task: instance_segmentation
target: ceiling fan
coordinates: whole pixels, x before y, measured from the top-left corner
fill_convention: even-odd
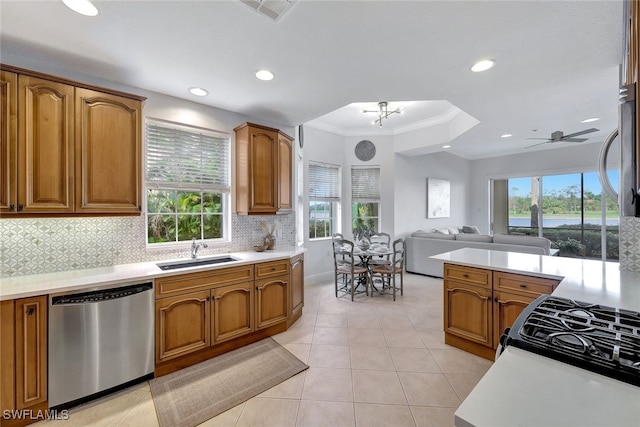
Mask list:
[[[551,138],[526,138],[529,139],[545,139],[543,142],[525,147],[525,148],[529,148],[537,146],[542,144],[559,142],[563,141],[580,143],[585,141],[589,138],[575,138],[578,136],[590,133],[600,131],[596,128],[591,128],[585,130],[566,135],[564,135],[562,131],[556,131],[551,134]]]

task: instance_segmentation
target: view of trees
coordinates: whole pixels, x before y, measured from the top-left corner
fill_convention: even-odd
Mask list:
[[[553,247],[559,249],[561,256],[601,258],[602,254],[601,224],[602,220],[602,197],[606,197],[606,259],[617,260],[619,255],[619,232],[617,203],[606,196],[586,188],[588,182],[591,187],[597,187],[594,183],[594,173],[585,173],[513,179],[509,181],[508,207],[509,211],[509,233],[518,234],[539,235],[539,227],[542,225],[542,235],[552,241]],[[543,195],[538,196],[540,179],[542,179]],[[539,212],[541,208],[543,224],[539,223]]]
[[[222,219],[223,207],[221,194],[215,193],[149,189],[147,199],[148,221],[148,243],[154,243],[184,241],[203,238],[208,239],[222,238]]]

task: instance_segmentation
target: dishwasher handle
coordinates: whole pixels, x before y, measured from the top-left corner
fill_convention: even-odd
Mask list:
[[[79,304],[96,303],[127,297],[140,293],[151,290],[153,286],[151,282],[144,283],[109,289],[58,296],[51,298],[51,305],[66,305]]]

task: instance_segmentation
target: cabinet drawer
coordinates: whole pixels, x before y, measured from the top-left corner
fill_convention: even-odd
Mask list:
[[[492,272],[488,270],[457,265],[444,263],[444,279],[453,281],[460,283],[489,288],[492,286]]]
[[[289,268],[290,260],[288,259],[281,260],[256,264],[256,278],[269,277],[289,273]]]
[[[494,272],[493,280],[494,282],[494,289],[497,290],[512,292],[524,295],[534,296],[536,297],[543,294],[551,294],[559,282],[555,280],[516,274],[501,272]]]
[[[156,298],[163,298],[169,296],[182,294],[196,290],[205,289],[253,280],[254,274],[253,265],[241,266],[208,271],[171,276],[155,279]]]

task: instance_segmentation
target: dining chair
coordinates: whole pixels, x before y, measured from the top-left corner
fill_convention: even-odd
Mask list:
[[[402,238],[393,241],[393,252],[390,265],[379,265],[374,267],[371,271],[372,279],[371,277],[372,283],[377,274],[382,282],[382,287],[383,291],[387,289],[392,291],[394,302],[396,299],[397,285],[396,278],[399,274],[400,278],[400,294],[403,295],[403,273],[406,248],[406,241]]]
[[[334,263],[335,296],[338,297],[338,290],[351,295],[352,302],[356,293],[366,292],[368,296],[369,273],[368,269],[356,263],[353,252],[355,248],[353,242],[343,239],[334,239],[332,243],[333,247]],[[361,284],[364,285],[364,291],[356,291]]]
[[[376,244],[385,246],[390,247],[391,240],[391,236],[387,233],[383,232],[373,232],[370,237],[370,241],[372,246]],[[389,259],[389,255],[384,256],[380,254],[380,256],[373,258],[369,261],[369,265],[373,266],[382,265],[391,265],[391,260]]]

